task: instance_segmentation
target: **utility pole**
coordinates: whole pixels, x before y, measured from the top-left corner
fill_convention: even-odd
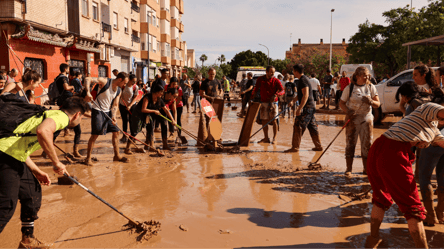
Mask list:
[[[331,72],[332,64],[332,15],[335,10],[336,9],[331,9],[331,26],[330,41],[330,53],[329,68]]]

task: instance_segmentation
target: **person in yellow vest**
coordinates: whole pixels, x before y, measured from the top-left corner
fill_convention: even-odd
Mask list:
[[[225,75],[223,77],[223,82],[224,96],[224,100],[227,99],[230,103],[230,83],[228,79],[227,79]]]
[[[66,128],[72,128],[80,124],[82,117],[85,112],[89,111],[89,107],[85,101],[79,97],[71,97],[61,106],[61,110],[46,110],[37,106],[24,103],[20,104],[16,102],[4,102],[0,101],[2,112],[0,116],[6,116],[10,114],[12,118],[16,118],[19,109],[24,113],[26,109],[31,109],[36,111],[27,114],[31,116],[14,127],[4,127],[0,126],[0,147],[0,234],[13,215],[18,202],[16,201],[20,200],[21,206],[21,213],[20,217],[22,224],[22,239],[18,248],[48,248],[52,245],[40,241],[34,235],[34,221],[38,219],[37,215],[41,205],[42,197],[42,191],[40,183],[44,185],[50,185],[51,181],[47,173],[41,171],[35,163],[31,160],[30,155],[42,147],[52,162],[54,171],[60,175],[67,173],[65,165],[59,161],[53,142],[55,137],[62,130]],[[3,117],[4,122],[12,123],[7,121],[8,117]]]

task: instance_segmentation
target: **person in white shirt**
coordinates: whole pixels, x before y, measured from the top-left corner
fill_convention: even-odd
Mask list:
[[[309,79],[312,88],[313,96],[314,99],[317,104],[320,104],[320,99],[319,97],[322,93],[322,89],[319,81],[314,73],[312,73],[311,76],[310,81]]]

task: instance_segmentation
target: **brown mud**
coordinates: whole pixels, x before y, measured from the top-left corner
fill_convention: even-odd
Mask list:
[[[352,178],[344,177],[345,165],[345,133],[342,133],[320,161],[323,170],[304,170],[322,153],[312,151],[313,144],[307,131],[304,135],[299,153],[283,153],[291,144],[293,119],[281,118],[276,144],[256,144],[263,136],[262,131],[252,139],[249,147],[240,148],[243,153],[234,154],[211,152],[195,147],[196,141],[187,136],[190,144],[177,146],[164,157],[156,157],[154,152],[129,155],[129,163],[113,162],[111,134],[99,138],[92,154],[99,160],[92,166],[74,164],[66,166],[70,173],[76,176],[85,186],[134,220],[155,220],[162,223],[162,230],[147,241],[137,242],[137,236],[121,229],[128,221],[76,185],[67,186],[54,184],[43,188],[43,203],[35,224],[35,235],[41,240],[54,243],[55,248],[178,247],[227,247],[231,248],[268,247],[300,247],[363,247],[370,230],[371,195],[369,182],[362,172],[362,160],[355,160]],[[393,205],[387,212],[381,227],[382,247],[414,247],[413,242],[408,233],[406,221],[397,206]],[[322,144],[326,146],[339,131],[344,123],[344,115],[317,114]],[[230,107],[224,107],[224,114],[222,140],[227,141],[237,141],[243,122]],[[0,236],[0,248],[18,247],[20,238],[19,203],[15,214]],[[442,247],[444,243],[444,225],[426,228],[427,240],[430,247]],[[183,127],[197,135],[199,115],[184,112]],[[41,151],[37,151],[32,157],[42,169],[50,175],[53,182],[58,181],[48,160],[40,157]],[[90,129],[90,120],[85,119],[79,153],[85,155]],[[57,143],[64,150],[71,153],[74,136],[58,137]],[[399,118],[387,118],[383,125],[374,127],[374,140]],[[155,145],[161,147],[160,133],[155,133],[156,138]],[[356,155],[360,154],[360,143],[357,144]],[[253,132],[259,129],[260,125],[254,124]],[[125,144],[120,144],[120,153],[124,150]],[[144,141],[143,135],[139,134],[137,138]]]

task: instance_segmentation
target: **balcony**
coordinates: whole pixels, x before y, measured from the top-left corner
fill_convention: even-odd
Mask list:
[[[174,18],[171,18],[171,27],[175,27],[179,29],[180,29],[180,24],[181,24],[179,20]]]
[[[132,34],[131,37],[132,42],[140,43],[140,37],[136,36]]]
[[[184,7],[183,3],[184,5],[183,0],[177,0],[180,1],[180,5],[179,12],[180,14],[184,14]]]
[[[138,3],[132,2],[131,3],[131,9],[138,13],[140,13],[140,7],[136,4]]]
[[[111,25],[107,24],[103,22],[102,23],[102,31],[105,32],[111,33],[112,28]]]
[[[171,39],[171,47],[173,47],[181,49],[181,44],[180,40],[175,39]]]
[[[160,17],[162,19],[169,21],[171,20],[171,17],[170,12],[164,9],[162,9],[160,13],[161,14]]]
[[[184,26],[183,22],[180,22],[179,28],[179,32],[184,32]]]

